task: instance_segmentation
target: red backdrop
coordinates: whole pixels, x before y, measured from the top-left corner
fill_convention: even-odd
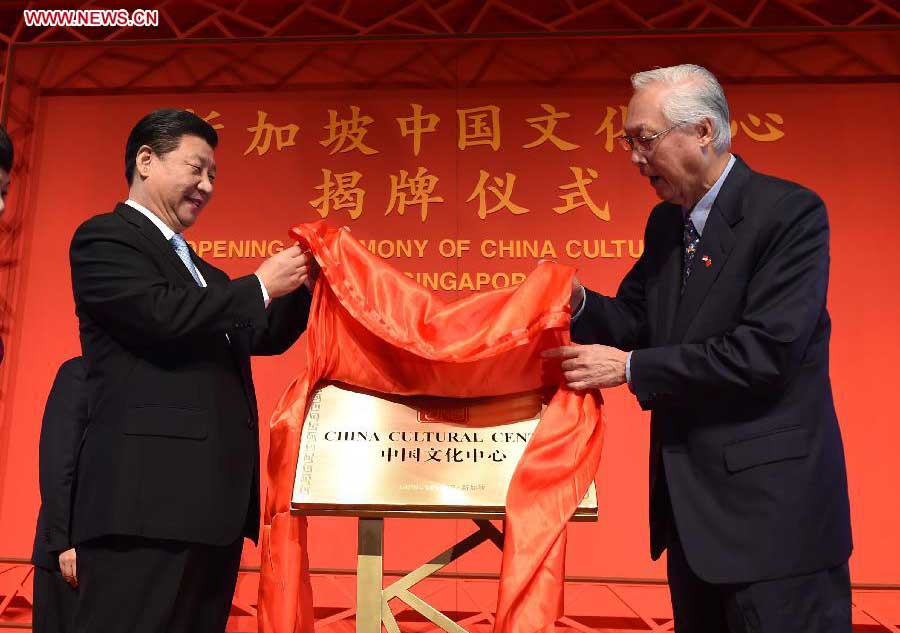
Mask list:
[[[68,265],[68,245],[75,226],[94,213],[106,212],[127,195],[122,160],[125,137],[139,117],[157,107],[190,107],[220,127],[217,192],[189,237],[208,260],[235,276],[252,272],[261,261],[258,248],[278,248],[290,225],[321,218],[324,169],[350,186],[330,199],[327,219],[384,249],[410,239],[411,256],[389,257],[397,268],[412,273],[448,273],[440,290],[447,297],[470,291],[463,273],[500,283],[535,266],[533,253],[500,257],[499,240],[521,249],[535,241],[544,255],[578,267],[584,284],[611,294],[640,251],[643,227],[655,195],[609,136],[620,129],[628,85],[516,81],[472,88],[322,90],[313,92],[41,97],[27,198],[17,320],[7,338],[9,379],[0,444],[0,556],[28,556],[38,507],[37,452],[41,412],[57,365],[79,351]],[[831,375],[846,448],[856,548],[850,565],[856,582],[900,583],[900,506],[896,502],[897,471],[892,462],[900,436],[891,399],[897,374],[893,359],[900,344],[896,279],[900,266],[892,242],[900,232],[897,135],[889,123],[897,119],[900,91],[897,85],[743,85],[726,85],[736,132],[733,149],[755,169],[800,182],[820,193],[829,207],[832,231],[832,270],[829,304],[834,322]],[[607,391],[608,436],[599,480],[600,522],[570,526],[568,573],[582,576],[665,577],[663,565],[649,561],[646,505],[648,421],[625,388]],[[393,522],[386,550],[392,568],[418,566],[425,544],[471,531],[455,521],[433,521],[425,531],[418,522]],[[312,566],[355,568],[355,521],[316,517],[310,532]],[[264,420],[303,361],[295,349],[280,357],[253,361],[260,408]],[[422,133],[419,156],[397,120],[413,116],[412,103],[439,117],[435,131]],[[334,110],[337,124],[352,117],[351,106],[358,106],[364,136],[355,148],[352,125],[347,138],[329,143],[329,110]],[[421,166],[435,179],[424,221],[413,183],[403,181],[401,169],[413,179]],[[458,564],[458,571],[497,571],[500,555],[484,547]],[[549,140],[530,148],[548,124],[538,119],[553,111],[569,115],[556,120],[555,136],[580,147],[566,151]],[[484,170],[485,212],[497,205],[501,194],[529,212],[513,213],[507,206],[480,218],[477,185]],[[496,106],[500,138],[490,109],[481,120],[463,119],[471,137],[460,139],[460,111]],[[439,250],[443,240],[446,249],[463,241],[470,249],[459,256]],[[586,245],[593,257],[565,250],[570,242]],[[392,206],[392,175],[400,186]],[[867,124],[874,114],[888,127]],[[572,185],[580,172],[585,190]],[[405,214],[398,212],[402,195],[406,196]],[[611,133],[602,127],[611,112]]]

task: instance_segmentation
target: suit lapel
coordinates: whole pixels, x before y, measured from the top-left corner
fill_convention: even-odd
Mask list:
[[[137,228],[139,232],[164,261],[168,262],[178,276],[191,283],[196,283],[185,265],[175,251],[171,244],[167,242],[158,227],[140,212],[128,205],[121,203],[116,206],[115,211],[128,222]]]
[[[258,415],[254,386],[253,386],[251,368],[249,356],[251,352],[242,339],[246,336],[253,336],[233,328],[229,333],[229,343],[228,347],[233,360],[241,375],[244,392],[255,419]],[[227,282],[228,278],[224,273],[198,256],[189,245],[189,249],[192,260],[202,275],[208,286],[217,286]]]
[[[742,191],[750,173],[749,169],[741,159],[737,158],[714,203],[703,231],[690,274],[678,305],[669,341],[681,342],[704,300],[726,263],[735,243],[733,228],[742,218]]]
[[[219,281],[224,272],[216,268],[199,257],[188,244],[189,253],[192,261],[208,285]]]

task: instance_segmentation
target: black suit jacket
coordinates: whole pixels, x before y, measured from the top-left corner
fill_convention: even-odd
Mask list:
[[[683,224],[681,207],[664,202],[653,209],[646,227],[645,250],[612,298],[588,291],[583,314],[572,324],[573,339],[583,343],[602,343],[632,351],[631,384],[643,408],[651,410],[650,483],[651,554],[658,559],[666,543],[667,493],[689,564],[700,577],[714,583],[747,582],[805,573],[843,563],[852,550],[845,463],[829,378],[830,322],[826,306],[829,265],[829,228],[825,205],[815,193],[789,182],[753,172],[739,157],[723,184],[706,223],[690,275],[682,295]]]
[[[191,257],[209,286],[201,289],[160,231],[149,219],[127,205],[119,204],[113,213],[92,217],[76,230],[70,252],[74,295],[88,382],[90,421],[79,456],[78,481],[73,512],[73,542],[78,543],[101,535],[130,535],[217,545],[230,544],[242,535],[257,539],[259,515],[258,416],[250,365],[250,354],[281,354],[305,329],[311,295],[303,288],[264,307],[260,283],[254,274],[233,280],[192,253]]]
[[[35,565],[51,570],[59,570],[58,558],[60,553],[72,547],[70,535],[70,512],[77,450],[88,423],[88,407],[83,364],[80,356],[65,361],[59,368],[48,397],[42,420],[39,450],[39,476],[42,505],[39,512],[32,556],[32,561]]]

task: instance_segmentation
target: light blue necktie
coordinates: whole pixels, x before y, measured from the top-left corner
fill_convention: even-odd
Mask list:
[[[185,240],[181,234],[175,232],[170,241],[176,253],[183,262],[191,275],[198,285],[203,287],[204,285],[200,277],[199,273],[191,259],[189,248]]]

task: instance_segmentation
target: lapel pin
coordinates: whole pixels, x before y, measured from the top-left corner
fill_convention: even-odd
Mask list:
[[[712,265],[712,261],[710,257],[707,255],[703,255],[705,256],[702,256],[701,261],[706,265],[704,266],[709,267]]]

